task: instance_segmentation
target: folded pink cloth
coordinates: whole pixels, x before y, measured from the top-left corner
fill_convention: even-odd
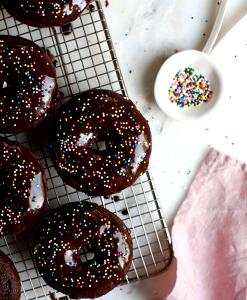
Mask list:
[[[175,257],[177,258],[177,280],[174,289],[166,299],[171,300],[247,300],[247,167],[245,164],[235,160],[214,150],[210,150],[195,179],[184,202],[176,215],[172,231],[173,244]]]

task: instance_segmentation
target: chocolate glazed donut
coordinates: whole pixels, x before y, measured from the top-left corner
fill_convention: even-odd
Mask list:
[[[47,0],[43,1],[35,0],[15,0],[13,6],[13,0],[1,0],[2,3],[9,13],[11,15],[16,19],[25,24],[36,27],[43,27],[62,26],[73,21],[79,17],[90,1],[88,0]]]
[[[3,300],[20,300],[21,294],[21,285],[19,276],[14,264],[8,257],[7,255],[0,251],[0,299]]]
[[[66,204],[52,211],[40,225],[34,249],[34,255],[38,269],[44,279],[50,286],[74,299],[85,298],[94,298],[102,296],[111,290],[123,280],[131,265],[133,248],[130,234],[128,229],[120,219],[108,210],[100,206],[84,201],[83,203],[77,202]],[[80,258],[80,251],[84,248],[94,254],[94,258],[84,262]]]
[[[44,50],[31,41],[19,37],[9,36],[0,36],[0,124],[0,132],[9,133],[16,133],[29,130],[37,126],[43,119],[49,110],[55,107],[55,101],[58,94],[58,89],[56,81],[56,73],[52,58],[48,56]]]
[[[43,168],[37,160],[33,156],[30,151],[18,143],[0,137],[0,237],[1,237],[9,233],[18,234],[22,233],[32,226],[40,221],[40,217],[43,209],[44,204],[47,198],[47,186]]]
[[[134,183],[141,174],[146,171],[151,153],[151,134],[149,126],[146,120],[136,108],[133,102],[114,92],[105,90],[93,90],[82,93],[69,101],[58,110],[50,136],[50,153],[57,171],[64,181],[76,189],[93,196],[104,196],[113,194],[119,192]]]

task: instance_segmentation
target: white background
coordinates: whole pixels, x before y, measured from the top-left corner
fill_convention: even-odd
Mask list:
[[[153,135],[153,151],[151,161],[151,168],[162,206],[170,228],[174,216],[185,195],[190,183],[195,175],[199,165],[208,149],[209,145],[247,162],[247,147],[245,129],[247,125],[238,115],[238,111],[233,103],[233,115],[230,120],[223,110],[216,122],[205,124],[182,124],[171,119],[161,112],[155,102],[153,94],[153,84],[157,73],[164,60],[177,50],[181,50],[194,48],[200,50],[203,46],[212,27],[218,7],[216,0],[144,0],[140,1],[127,0],[123,1],[115,0],[109,0],[109,6],[105,8],[105,1],[102,0],[107,20],[120,64],[130,97],[149,120]],[[128,299],[159,300],[164,299],[174,283],[175,266],[173,265],[169,270],[155,278],[132,285],[117,288],[101,299]],[[220,36],[221,39],[240,18],[247,14],[247,0],[229,0],[229,6]],[[225,94],[225,101],[243,96],[247,98],[244,92],[244,86],[238,88],[236,80]],[[228,73],[232,70],[227,65],[229,57],[234,52],[224,53],[220,53],[222,61],[227,62],[224,72]],[[235,51],[234,43],[227,45]],[[240,106],[242,119],[246,116]],[[235,60],[235,64],[240,66],[241,61]]]

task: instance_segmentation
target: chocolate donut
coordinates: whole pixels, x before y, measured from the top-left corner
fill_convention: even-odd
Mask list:
[[[33,156],[30,151],[18,143],[10,141],[4,138],[0,137],[0,238],[8,233],[19,234],[25,231],[39,221],[44,204],[47,198],[47,186],[43,168],[37,160]]]
[[[73,21],[78,18],[87,6],[90,0],[47,0],[43,1],[33,0],[16,0],[13,6],[13,0],[2,0],[2,3],[9,13],[11,15],[16,19],[25,24],[36,27],[43,27],[62,26]]]
[[[19,37],[9,36],[0,36],[0,122],[0,132],[9,133],[16,133],[29,130],[37,126],[43,119],[50,108],[55,108],[55,101],[58,94],[58,89],[56,81],[56,73],[52,58],[48,56],[44,50],[31,41]]]
[[[20,279],[14,264],[8,257],[7,255],[0,251],[0,299],[3,300],[20,300],[21,294],[21,286]]]
[[[85,201],[66,204],[50,212],[39,228],[34,249],[34,255],[37,266],[44,279],[50,286],[72,298],[95,298],[103,295],[110,291],[123,280],[131,265],[133,248],[131,237],[129,231],[122,221],[115,215],[103,207]],[[94,254],[94,258],[83,262],[80,257],[80,251],[87,249],[87,250]]]
[[[89,195],[99,196],[105,196],[119,192],[134,183],[141,174],[147,170],[151,149],[151,134],[149,126],[146,120],[136,108],[133,102],[114,92],[105,90],[91,90],[74,97],[59,109],[56,115],[50,138],[50,153],[57,171],[64,181],[69,185]]]

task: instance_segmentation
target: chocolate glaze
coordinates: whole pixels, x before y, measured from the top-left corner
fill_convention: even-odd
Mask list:
[[[51,300],[58,300],[54,292],[49,292],[49,296]]]
[[[132,101],[125,99],[122,95],[106,90],[92,90],[83,93],[73,98],[60,108],[57,112],[50,136],[50,153],[57,171],[64,181],[76,189],[86,193],[89,195],[100,196],[115,194],[134,183],[141,174],[146,171],[148,164],[151,151],[151,134],[149,126],[146,120],[136,108]],[[98,146],[100,150],[97,149],[95,142],[98,142]]]
[[[111,198],[116,202],[120,201],[120,197],[116,195]]]
[[[73,21],[78,18],[87,6],[90,1],[88,0],[47,0],[43,1],[33,0],[16,0],[13,6],[13,0],[0,0],[11,16],[12,15],[16,19],[25,24],[36,27],[43,27],[62,26]]]
[[[19,234],[25,231],[39,221],[44,204],[47,198],[47,185],[43,169],[39,162],[34,158],[30,151],[18,143],[0,137],[0,237],[1,237],[9,233]]]
[[[40,226],[34,249],[34,255],[38,269],[44,279],[50,286],[74,299],[83,298],[93,298],[102,296],[111,290],[123,280],[131,265],[133,248],[130,232],[121,220],[115,215],[103,207],[85,201],[66,204],[50,212]],[[87,249],[94,254],[94,258],[84,262],[80,259],[80,249]]]
[[[0,63],[0,132],[9,133],[16,133],[29,130],[37,126],[43,119],[49,110],[55,107],[55,103],[58,93],[58,89],[56,81],[56,72],[53,63],[54,58],[34,43],[28,40],[19,37],[9,36],[0,36],[0,54],[1,58]]]
[[[3,300],[20,300],[21,292],[21,285],[19,276],[14,264],[8,257],[7,255],[0,251],[0,299]]]
[[[124,215],[128,215],[128,211],[129,210],[125,209],[123,210],[122,211],[123,216]]]
[[[88,5],[88,9],[90,12],[94,12],[96,8],[95,5],[91,4]]]
[[[69,23],[61,27],[61,32],[62,30],[63,35],[68,35],[72,33],[73,31],[73,27],[71,23]]]

